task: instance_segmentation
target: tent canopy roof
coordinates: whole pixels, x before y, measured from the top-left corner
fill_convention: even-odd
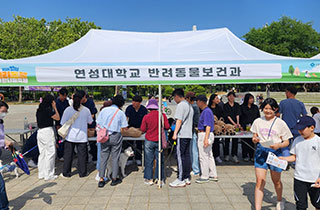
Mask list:
[[[320,59],[320,53],[311,58],[312,59]]]
[[[271,60],[288,59],[288,57],[274,55],[262,51],[246,43],[237,37],[230,31],[226,28],[219,29],[192,31],[159,33],[129,32],[91,29],[87,34],[77,41],[67,46],[55,51],[42,55],[26,58],[0,61],[7,63],[100,63],[156,62],[182,62],[205,61],[228,61],[251,60]]]

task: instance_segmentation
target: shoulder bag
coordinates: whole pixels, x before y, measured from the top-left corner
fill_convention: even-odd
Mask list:
[[[97,142],[100,143],[104,143],[109,140],[109,134],[108,129],[110,126],[112,122],[119,110],[120,109],[117,109],[108,125],[108,128],[103,128],[99,125],[97,125]]]
[[[70,129],[72,125],[79,116],[81,109],[82,111],[83,106],[81,105],[79,109],[79,111],[78,111],[74,114],[73,115],[67,122],[63,124],[61,128],[58,129],[58,133],[64,140],[68,134]]]

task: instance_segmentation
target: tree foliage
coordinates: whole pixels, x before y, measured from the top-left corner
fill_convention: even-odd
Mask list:
[[[320,53],[320,35],[317,31],[312,28],[312,23],[310,22],[304,23],[295,19],[291,19],[290,17],[283,16],[277,21],[272,22],[270,25],[265,25],[264,27],[256,29],[257,28],[252,28],[248,33],[243,36],[246,42],[264,51],[275,54],[279,55],[297,57],[311,57],[319,53]]]
[[[92,22],[83,21],[79,18],[67,18],[65,22],[59,20],[61,19],[48,22],[44,19],[38,20],[34,18],[26,18],[19,16],[14,16],[14,21],[5,22],[0,19],[0,58],[5,59],[11,59],[20,58],[38,55],[50,52],[56,50],[72,43],[84,36],[90,29],[101,29]]]

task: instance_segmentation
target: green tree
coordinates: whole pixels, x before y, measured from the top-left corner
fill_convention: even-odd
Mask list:
[[[38,20],[34,18],[26,18],[19,16],[14,16],[14,20],[6,22],[0,19],[0,58],[5,59],[11,59],[20,58],[38,55],[50,52],[56,50],[72,43],[84,36],[90,29],[101,29],[92,22],[83,21],[79,18],[75,18],[73,19],[67,18],[65,22],[58,20],[48,22],[44,19]]]
[[[294,67],[291,65],[290,64],[288,72],[292,75],[293,75],[294,71]]]
[[[312,57],[320,52],[320,35],[317,31],[312,28],[312,23],[310,22],[304,23],[295,19],[289,17],[283,16],[277,21],[272,22],[270,25],[265,25],[264,27],[256,29],[257,28],[252,28],[248,33],[243,36],[246,42],[264,51],[275,54],[279,55],[297,57]]]

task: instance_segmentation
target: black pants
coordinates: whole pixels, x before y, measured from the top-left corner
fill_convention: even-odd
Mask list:
[[[64,144],[64,157],[63,174],[64,176],[69,177],[71,176],[71,170],[73,158],[73,153],[75,146],[77,150],[78,161],[77,166],[77,168],[78,172],[80,177],[84,177],[87,176],[87,158],[88,154],[87,143],[75,143],[67,141],[65,141]]]
[[[253,144],[252,139],[248,139],[246,138],[241,140],[242,152],[242,158],[253,158],[254,152],[254,142]],[[249,144],[250,146],[250,147],[248,146]]]
[[[232,140],[232,144],[231,155],[233,156],[237,156],[238,152],[238,138],[233,138]],[[231,138],[226,138],[225,140],[224,155],[224,156],[229,155],[230,139]]]
[[[89,142],[90,150],[89,152],[92,156],[92,161],[97,161],[97,148],[96,141],[91,141]]]
[[[189,178],[190,179],[191,166],[190,151],[190,146],[191,138],[178,138],[177,143],[177,149],[178,175],[178,179],[182,181],[185,179]]]
[[[296,209],[299,210],[306,210],[308,207],[308,200],[307,195],[308,193],[312,204],[315,208],[320,209],[320,188],[315,188],[310,186],[315,183],[311,183],[305,182],[295,179],[294,180],[294,195],[296,203]]]
[[[220,156],[220,139],[215,139],[212,146],[213,154],[214,158],[216,158]]]

